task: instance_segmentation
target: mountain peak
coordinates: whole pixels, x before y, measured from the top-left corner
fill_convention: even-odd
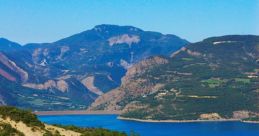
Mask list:
[[[132,32],[136,31],[134,32],[139,31],[144,31],[140,29],[132,26],[122,26],[118,25],[106,24],[102,24],[100,25],[96,25],[93,29],[93,30],[98,31],[134,31]]]

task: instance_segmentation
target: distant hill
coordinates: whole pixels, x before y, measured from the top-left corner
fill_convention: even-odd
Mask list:
[[[72,136],[92,136],[96,135],[101,136],[126,136],[126,134],[121,132],[106,130],[108,129],[94,128],[80,128],[73,126],[65,126],[51,125],[45,124],[41,122],[37,119],[37,116],[28,111],[22,110],[12,107],[10,107],[0,106],[0,135],[3,136],[9,136],[13,135],[18,136]]]
[[[167,35],[156,32],[144,31],[138,28],[130,26],[104,25],[99,25],[91,29],[51,43],[46,43],[40,44],[34,43],[21,46],[5,39],[0,39],[0,104],[17,106],[23,108],[29,108],[35,110],[61,110],[86,109],[88,105],[92,103],[97,97],[121,85],[121,79],[125,74],[128,68],[142,60],[151,56],[158,55],[168,56],[173,52],[188,44],[189,42],[174,35]]]
[[[128,69],[126,76],[123,78],[121,86],[97,98],[88,110],[123,110],[122,117],[130,118],[160,120],[208,120],[235,119],[259,120],[259,36],[245,35],[227,35],[229,36],[214,37],[203,40],[203,41],[191,44],[171,54],[171,57],[152,57],[142,61]]]

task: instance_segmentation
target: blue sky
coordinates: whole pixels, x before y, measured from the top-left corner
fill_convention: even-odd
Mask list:
[[[174,34],[193,42],[198,41],[211,36],[216,36],[230,34],[254,34],[259,35],[259,0],[0,0],[0,36],[22,44],[30,42],[52,42],[57,40],[85,30],[90,29],[96,25],[103,24],[132,25],[140,28],[144,30],[157,31],[167,34],[167,33]]]

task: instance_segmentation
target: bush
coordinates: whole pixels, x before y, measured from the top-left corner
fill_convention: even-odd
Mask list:
[[[27,126],[32,127],[36,127],[34,126],[38,127],[43,128],[45,127],[43,123],[38,120],[36,115],[30,112],[30,111],[18,109],[14,107],[6,106],[1,106],[0,109],[0,114],[3,118],[7,118],[8,117],[13,120],[17,122],[21,121],[22,122],[26,124]]]
[[[20,132],[13,128],[12,127],[10,124],[2,123],[0,123],[0,136],[10,136],[8,135],[12,136],[10,135],[20,136],[24,136],[24,134]]]

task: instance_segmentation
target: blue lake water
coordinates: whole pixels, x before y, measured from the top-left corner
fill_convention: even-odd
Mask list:
[[[118,120],[116,115],[56,115],[52,116],[38,116],[40,120],[46,123],[51,124],[73,125],[81,127],[100,127],[109,129],[114,130],[123,131],[128,133],[132,130],[136,132],[142,136],[259,136],[259,124],[248,123],[236,122],[205,122],[183,123],[147,123],[131,121]]]

